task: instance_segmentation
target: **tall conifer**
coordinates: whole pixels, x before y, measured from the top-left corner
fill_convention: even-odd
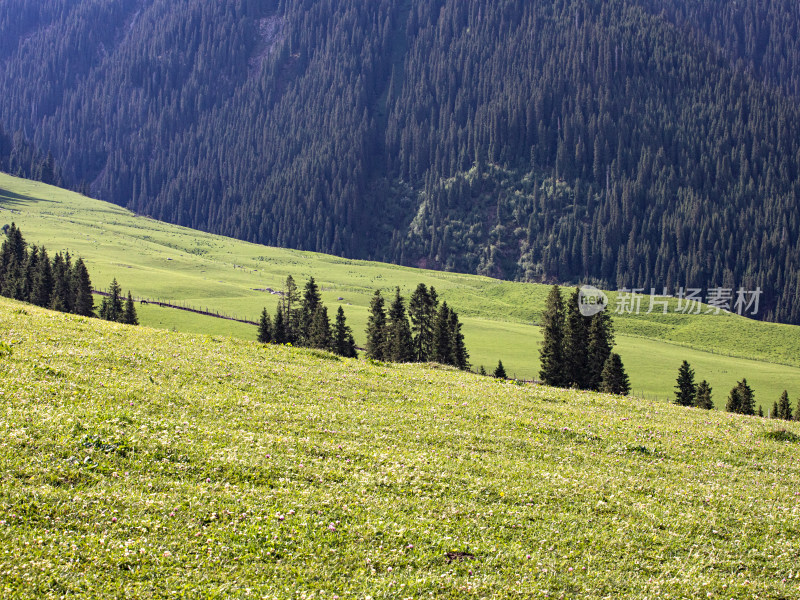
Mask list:
[[[543,339],[540,354],[540,378],[543,383],[553,386],[565,386],[567,381],[565,370],[564,345],[564,332],[565,320],[563,299],[559,286],[555,285],[551,289],[547,298],[542,320],[542,327]]]

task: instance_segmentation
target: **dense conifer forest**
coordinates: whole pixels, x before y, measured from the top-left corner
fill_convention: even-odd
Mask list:
[[[8,134],[0,140],[20,140],[60,167],[63,183],[160,219],[262,243],[531,281],[594,282],[607,287],[667,288],[673,294],[678,286],[764,288],[761,317],[800,324],[800,107],[800,13],[796,2],[682,0],[589,2],[585,0],[371,0],[216,0],[8,0],[0,5],[0,122]]]

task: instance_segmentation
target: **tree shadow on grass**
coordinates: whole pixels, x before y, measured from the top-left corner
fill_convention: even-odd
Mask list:
[[[55,201],[42,198],[29,196],[1,188],[0,189],[0,208],[7,209],[11,209],[32,203],[39,203],[43,202],[48,203],[54,203]]]

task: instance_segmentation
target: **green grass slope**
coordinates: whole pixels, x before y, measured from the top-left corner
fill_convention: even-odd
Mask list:
[[[414,269],[379,263],[348,260],[330,256],[261,246],[181,228],[134,215],[119,207],[46,185],[0,174],[0,223],[16,221],[30,242],[45,245],[51,252],[66,249],[87,259],[96,287],[105,288],[115,276],[138,296],[165,299],[255,320],[264,305],[273,310],[278,297],[257,290],[281,288],[287,274],[292,274],[301,285],[312,274],[322,284],[324,300],[334,309],[343,304],[358,341],[363,345],[368,302],[376,287],[391,293],[393,285],[400,285],[406,297],[420,281],[433,285],[463,317],[465,334],[473,364],[492,369],[501,358],[511,375],[530,379],[538,376],[539,322],[547,286],[506,282],[481,277]],[[671,395],[680,362],[685,358],[696,366],[699,378],[707,378],[715,389],[715,400],[720,407],[738,378],[747,377],[765,409],[787,388],[793,397],[800,395],[800,331],[798,327],[756,322],[732,315],[689,316],[672,314],[615,317],[619,348],[637,394],[666,398]],[[255,328],[178,311],[151,308],[140,310],[143,324],[195,333],[225,334],[254,340]]]
[[[798,426],[776,435],[775,422],[634,399],[511,384],[456,371],[416,365],[382,366],[310,351],[260,345],[223,336],[190,335],[104,323],[0,300],[0,340],[12,348],[0,357],[0,595],[4,598],[527,598],[531,597],[594,598],[796,598],[795,574],[800,553]]]

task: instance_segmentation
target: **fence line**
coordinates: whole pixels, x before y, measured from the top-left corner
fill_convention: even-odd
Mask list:
[[[231,316],[218,312],[212,312],[207,309],[203,310],[186,305],[178,305],[154,299],[133,296],[133,300],[141,304],[154,305],[167,308],[171,308],[205,316],[232,321],[250,325],[259,326],[256,322]],[[111,296],[108,292],[97,290],[91,290],[94,294],[106,297]]]

